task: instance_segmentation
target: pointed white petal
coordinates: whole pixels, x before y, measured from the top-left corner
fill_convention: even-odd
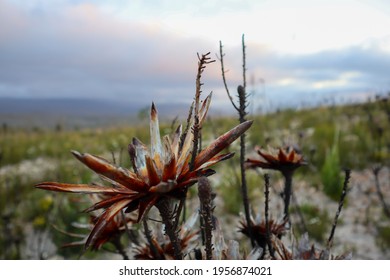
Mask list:
[[[239,260],[240,258],[239,247],[239,243],[235,240],[230,240],[228,244],[227,254],[229,259],[234,260]]]
[[[164,166],[168,164],[172,159],[174,156],[174,154],[172,150],[172,144],[170,139],[168,135],[167,135],[163,137],[163,162]]]
[[[163,173],[162,172],[163,167],[162,160],[162,146],[160,132],[159,127],[159,123],[157,110],[153,102],[151,109],[150,118],[150,125],[151,147],[151,157],[154,161],[156,165],[159,174]]]
[[[146,165],[146,156],[150,156],[146,146],[140,141],[136,138],[133,138],[133,145],[135,150],[135,154],[134,163],[136,168],[135,172],[136,171],[137,175],[141,177],[148,185],[149,182],[148,177],[148,173]]]
[[[179,150],[180,138],[182,134],[182,125],[179,125],[175,132],[175,133],[173,137],[171,148],[172,152],[174,153],[175,159],[178,159]]]
[[[199,120],[200,126],[202,125],[207,115],[208,110],[211,102],[212,94],[211,92],[202,103],[201,108],[199,111]]]
[[[186,135],[181,151],[177,164],[177,174],[179,175],[183,169],[188,163],[189,159],[189,156],[193,149],[193,136],[192,129],[189,129]]]

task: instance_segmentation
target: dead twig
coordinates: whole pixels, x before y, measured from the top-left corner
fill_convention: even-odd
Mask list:
[[[264,174],[265,186],[265,213],[266,233],[266,241],[269,251],[270,255],[272,259],[275,259],[274,249],[272,245],[271,238],[269,220],[269,196],[270,182],[270,178],[269,174]],[[265,252],[265,247],[264,250]]]
[[[334,235],[337,225],[339,217],[341,213],[342,208],[348,191],[348,185],[350,178],[351,171],[348,169],[346,169],[345,172],[345,176],[342,193],[339,202],[339,204],[337,212],[336,212],[333,224],[330,235],[328,239],[327,246],[328,250],[332,247],[333,239]]]
[[[222,76],[226,91],[229,98],[233,106],[239,114],[239,122],[242,123],[246,121],[247,109],[246,77],[246,48],[245,44],[244,35],[242,35],[243,69],[243,85],[239,85],[237,89],[239,101],[239,107],[235,104],[227,86],[225,74],[224,62],[223,58],[225,55],[223,52],[222,42],[220,40],[220,56],[219,58],[221,65]],[[240,160],[241,182],[241,189],[246,221],[248,225],[248,234],[251,241],[252,247],[255,247],[255,242],[251,226],[251,220],[249,200],[248,196],[246,176],[245,161],[246,148],[245,143],[246,134],[244,132],[240,137]]]

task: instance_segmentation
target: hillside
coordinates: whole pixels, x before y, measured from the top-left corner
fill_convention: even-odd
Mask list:
[[[336,234],[334,251],[337,255],[351,250],[355,259],[385,259],[389,257],[390,247],[390,219],[385,212],[378,195],[376,178],[372,168],[379,168],[378,181],[382,189],[385,202],[390,205],[388,170],[390,156],[390,101],[382,99],[362,104],[327,107],[302,110],[286,110],[262,116],[247,116],[255,122],[247,134],[247,156],[255,156],[254,147],[293,145],[302,152],[309,165],[299,169],[294,177],[296,204],[291,204],[292,218],[296,227],[292,234],[298,237],[302,233],[299,212],[303,215],[310,240],[323,247],[330,229],[336,209],[340,190],[332,188],[334,182],[343,182],[343,168],[352,169],[350,189]],[[44,126],[26,130],[13,125],[3,125],[0,132],[0,210],[4,223],[0,223],[0,246],[1,258],[31,259],[42,258],[78,258],[81,248],[60,249],[61,244],[76,241],[61,231],[84,233],[83,229],[74,228],[74,223],[87,223],[87,216],[79,213],[86,204],[81,201],[79,207],[74,208],[72,201],[79,201],[81,196],[51,193],[35,189],[31,186],[43,181],[52,181],[81,183],[100,182],[99,178],[71,156],[70,151],[74,150],[99,155],[126,167],[130,166],[127,149],[132,137],[136,137],[145,143],[149,144],[149,132],[148,121],[144,120],[138,124],[97,127],[88,127],[76,129]],[[239,213],[243,211],[240,200],[238,159],[239,145],[235,143],[228,149],[237,153],[234,158],[215,167],[217,174],[211,177],[213,186],[217,194],[215,213],[222,223],[226,240],[233,238],[248,246],[247,241],[237,232]],[[202,129],[203,146],[237,124],[236,118],[210,116]],[[257,212],[264,212],[263,180],[259,173],[248,170],[247,175],[253,209]],[[271,216],[276,219],[281,217],[281,200],[278,196],[283,183],[279,174],[271,171],[271,182],[273,189],[271,199]],[[186,114],[181,114],[179,119],[172,125],[173,118],[162,121],[160,131],[164,134],[172,133],[179,121],[185,124]],[[86,252],[83,258],[115,258],[115,255],[99,252]],[[188,207],[196,206],[197,198],[195,189],[191,189]]]

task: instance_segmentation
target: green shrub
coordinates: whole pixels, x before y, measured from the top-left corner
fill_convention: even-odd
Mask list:
[[[322,179],[324,193],[334,200],[338,200],[341,194],[342,189],[341,187],[342,183],[342,179],[340,175],[341,165],[340,167],[339,141],[339,135],[338,130],[335,134],[334,141],[330,150],[327,151],[324,163],[321,169],[321,181]]]

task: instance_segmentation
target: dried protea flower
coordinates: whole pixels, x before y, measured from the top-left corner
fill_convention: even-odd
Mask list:
[[[257,147],[256,149],[258,154],[261,156],[261,159],[253,159],[249,158],[246,162],[246,168],[255,168],[259,167],[264,169],[268,169],[277,170],[281,172],[284,177],[285,181],[284,192],[283,191],[284,199],[284,218],[287,222],[289,219],[289,208],[290,198],[292,190],[292,177],[296,169],[302,166],[307,164],[302,155],[295,150],[294,148],[290,147],[284,148],[280,148],[271,152],[266,152],[261,149]]]
[[[267,243],[267,238],[272,238],[272,235],[280,239],[286,232],[285,221],[279,223],[271,219],[268,221],[269,233],[267,231],[267,225],[265,221],[255,223],[252,219],[251,224],[251,228],[253,237],[259,247],[263,248],[265,250]],[[239,231],[245,235],[249,237],[249,231],[248,226],[245,220],[240,220],[240,226]]]
[[[171,260],[175,259],[175,255],[173,245],[171,241],[160,229],[159,235],[158,233],[156,237],[151,238],[148,243],[135,247],[135,253],[134,258],[138,260]],[[199,231],[194,231],[193,228],[195,223],[198,219],[198,212],[196,212],[190,217],[189,217],[185,224],[182,225],[180,232],[180,245],[182,252],[186,255],[192,250],[194,249],[195,244],[198,239],[198,235]]]
[[[246,168],[255,168],[259,167],[265,169],[270,169],[277,170],[283,173],[287,172],[291,172],[303,165],[307,164],[302,155],[293,148],[292,147],[280,148],[276,150],[269,147],[268,152],[256,146],[256,152],[262,157],[259,159],[255,159],[251,158],[247,159],[246,164]]]
[[[176,131],[172,139],[165,135],[161,141],[158,118],[156,107],[153,103],[151,107],[150,122],[151,146],[150,150],[140,141],[135,137],[129,147],[129,152],[134,171],[122,167],[118,167],[103,158],[86,153],[72,152],[75,157],[102,177],[110,186],[80,184],[73,184],[53,182],[46,182],[36,185],[37,188],[53,191],[83,193],[101,193],[108,197],[88,208],[87,212],[99,209],[105,209],[97,221],[86,243],[87,248],[96,243],[109,225],[112,219],[123,209],[127,212],[138,210],[137,223],[147,214],[149,210],[164,198],[179,198],[184,196],[187,188],[196,182],[202,176],[209,176],[215,172],[208,168],[221,161],[232,157],[234,153],[218,154],[235,140],[251,126],[252,121],[248,121],[241,124],[219,137],[197,155],[194,160],[193,169],[189,165],[193,144],[192,126],[185,138],[184,142],[180,143],[181,133],[181,125]],[[210,94],[203,102],[199,111],[199,121],[198,126],[202,124],[206,116],[211,98]]]
[[[136,252],[134,258],[138,260],[174,260],[175,256],[174,249],[171,241],[167,238],[163,243],[159,242],[155,239],[151,240],[153,244],[145,244],[142,246],[135,248]],[[184,236],[180,239],[180,246],[182,250],[187,251],[187,248],[190,241],[197,238],[197,233],[191,233]],[[152,246],[156,249],[152,251]]]

